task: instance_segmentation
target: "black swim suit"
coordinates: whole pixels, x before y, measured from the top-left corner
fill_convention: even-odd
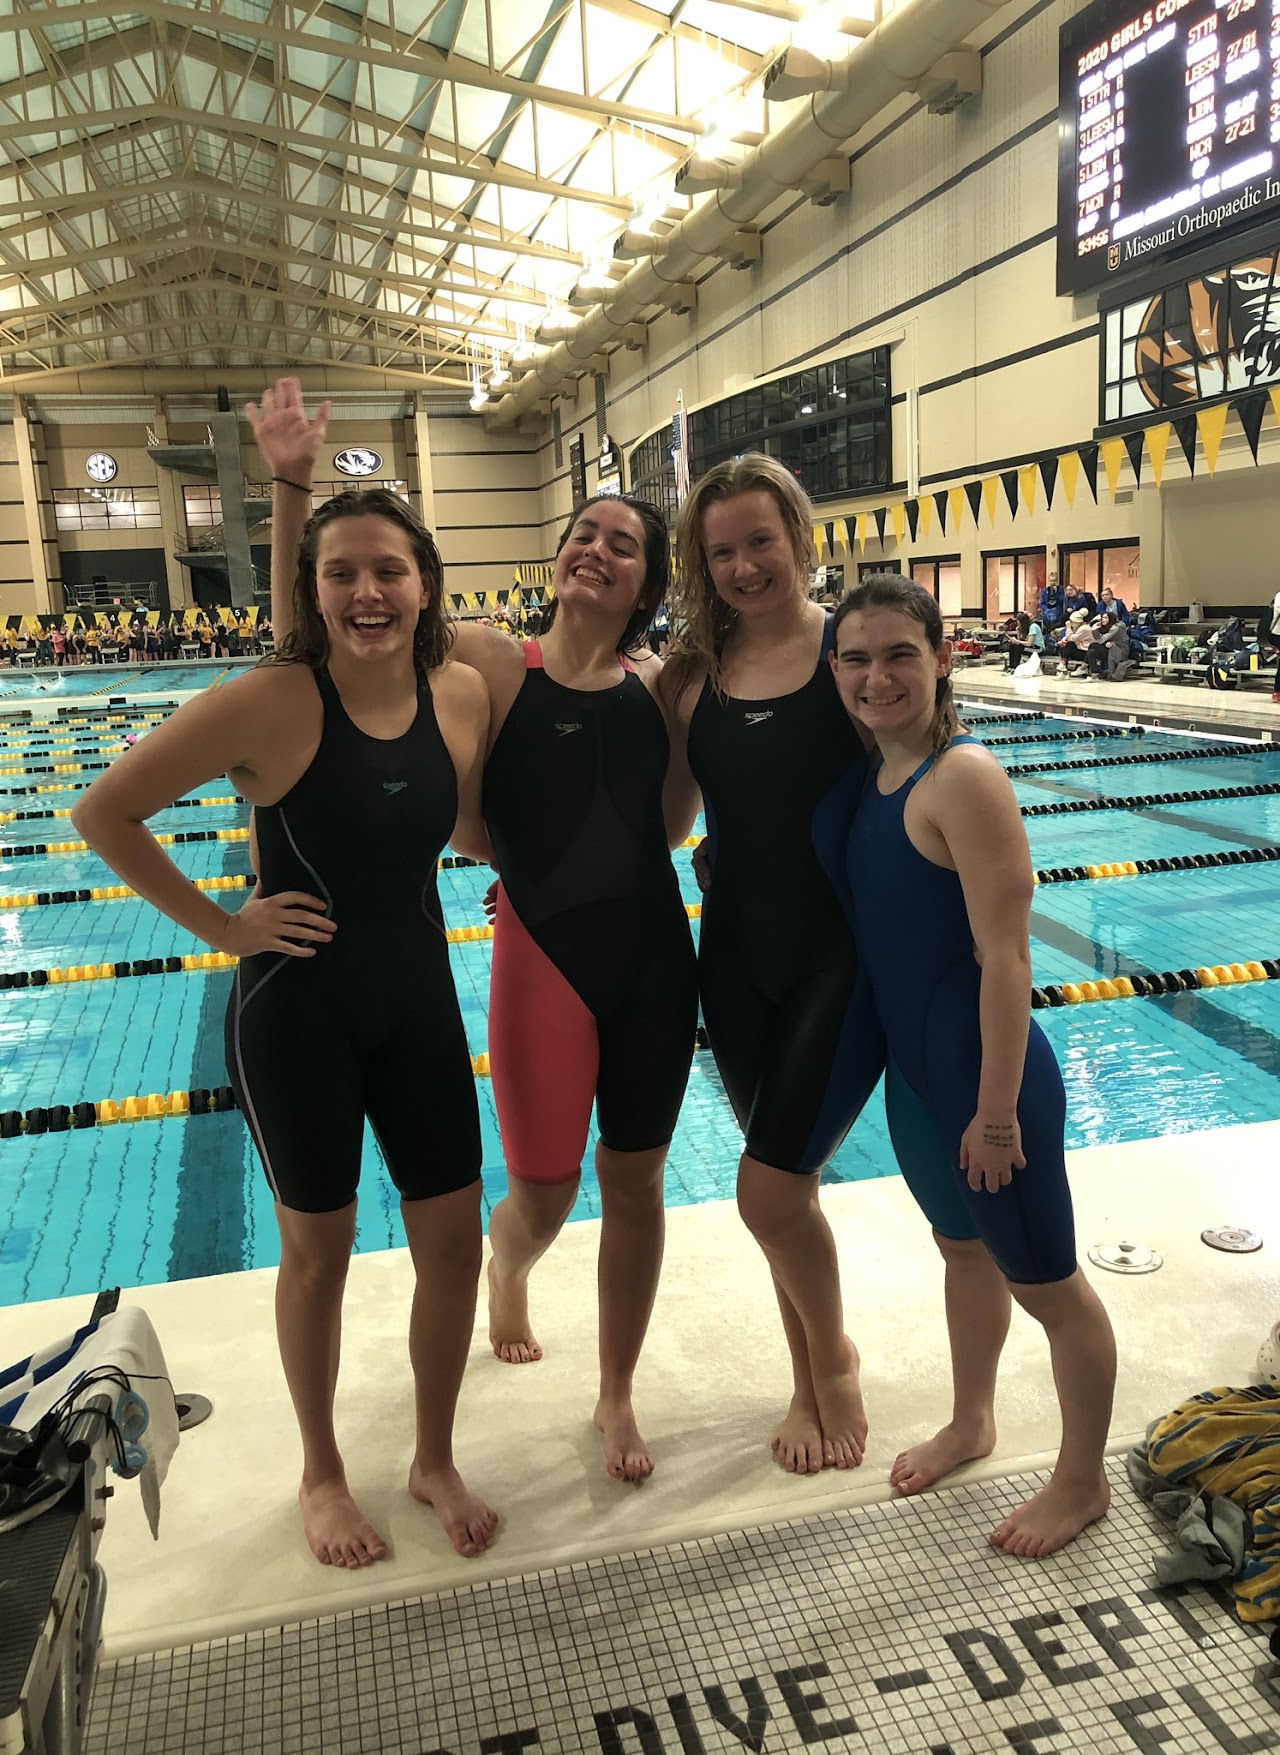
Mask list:
[[[884,1050],[867,983],[860,977],[853,937],[839,894],[848,828],[867,768],[863,747],[838,697],[827,660],[832,635],[829,617],[818,665],[809,681],[790,695],[754,701],[721,696],[705,683],[689,727],[689,760],[704,799],[712,878],[703,906],[699,958],[703,1016],[720,1074],[753,1159],[797,1174],[818,1171],[834,1153],[882,1075]]]
[[[669,852],[661,805],[670,744],[661,708],[624,658],[618,686],[583,692],[555,683],[546,673],[537,641],[525,645],[526,676],[490,753],[484,780],[484,815],[501,877],[493,954],[489,1041],[494,1094],[508,1171],[522,1181],[552,1183],[577,1174],[584,1154],[593,1097],[602,1144],[619,1152],[649,1151],[669,1144],[686,1088],[697,1022],[697,976],[692,937]]]
[[[417,717],[404,736],[386,741],[368,736],[352,723],[326,670],[314,672],[325,712],[320,744],[307,770],[279,803],[255,811],[263,893],[301,890],[322,900],[338,931],[311,959],[270,952],[241,959],[226,1016],[226,1051],[229,1074],[277,1202],[303,1212],[337,1211],[355,1199],[366,1116],[401,1198],[415,1200],[457,1190],[478,1180],[481,1161],[478,1109],[471,1063],[450,966],[437,883],[437,859],[454,826],[457,809],[456,771],[438,726],[430,687],[420,682]]]

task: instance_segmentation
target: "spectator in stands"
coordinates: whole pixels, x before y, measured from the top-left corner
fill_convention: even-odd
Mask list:
[[[1104,585],[1101,593],[1100,612],[1108,615],[1113,619],[1128,625],[1130,621],[1130,613],[1125,603],[1115,595],[1111,586]]]
[[[51,642],[54,656],[53,661],[56,666],[61,667],[66,663],[66,638],[64,630],[60,623],[55,623],[51,631]]]
[[[102,636],[95,622],[89,626],[84,635],[86,652],[90,663],[95,664],[104,664],[104,657],[102,649]]]
[[[1034,620],[1025,612],[1019,612],[1017,618],[1017,636],[1007,642],[1007,671],[1013,672],[1019,663],[1033,652],[1043,654],[1045,644],[1043,631],[1038,620]]]
[[[38,665],[46,666],[54,664],[54,651],[49,628],[42,623],[41,632],[36,641],[35,660]]]
[[[1094,640],[1094,631],[1087,611],[1081,608],[1072,611],[1068,618],[1067,628],[1059,647],[1059,653],[1064,663],[1065,675],[1087,675],[1087,653]]]
[[[1094,638],[1086,653],[1088,674],[1112,681],[1122,680],[1132,666],[1129,635],[1127,624],[1104,613],[1094,622]]]
[[[1078,610],[1084,610],[1089,620],[1092,621],[1098,613],[1096,600],[1092,594],[1083,588],[1072,586],[1067,589],[1064,604],[1068,617]]]
[[[1272,697],[1273,703],[1280,704],[1280,591],[1277,591],[1271,604],[1263,608],[1260,613],[1255,633],[1255,638],[1258,646],[1260,667],[1264,666],[1269,660],[1274,659],[1276,666]]]
[[[1049,580],[1041,594],[1039,620],[1043,629],[1046,633],[1064,624],[1066,617],[1066,612],[1062,590],[1055,576]]]

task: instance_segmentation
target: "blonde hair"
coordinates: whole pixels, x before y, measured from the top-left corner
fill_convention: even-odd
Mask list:
[[[796,564],[798,578],[806,580],[811,569],[813,507],[797,478],[778,461],[762,453],[751,452],[714,466],[697,481],[679,509],[676,532],[677,570],[670,601],[673,625],[679,631],[669,663],[675,668],[679,687],[685,686],[700,666],[705,668],[715,690],[722,693],[721,660],[726,642],[737,621],[737,612],[719,597],[712,580],[701,532],[702,517],[709,506],[755,491],[765,491],[775,503]]]

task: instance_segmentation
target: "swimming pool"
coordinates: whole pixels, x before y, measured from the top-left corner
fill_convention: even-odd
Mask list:
[[[185,692],[199,690],[253,660],[230,661],[223,659],[185,661],[174,665],[160,662],[127,665],[118,663],[24,670],[12,667],[0,668],[0,698],[13,704],[27,700],[104,699],[119,695],[133,696],[165,692]]]
[[[0,1139],[0,1183],[8,1222],[0,1242],[0,1304],[270,1265],[278,1259],[272,1200],[234,1111]],[[1252,790],[1280,782],[1280,750],[1046,718],[1012,721],[976,706],[972,722],[1010,770],[1038,869],[1280,846],[1280,798]],[[1069,1145],[1080,1147],[1280,1117],[1280,980],[1037,1012],[1062,1061],[1069,1097]],[[152,723],[143,704],[91,717],[0,721],[0,888],[23,906],[0,906],[0,973],[174,958],[206,949],[138,900],[37,900],[116,884],[92,854],[52,850],[75,836],[63,815],[132,725]],[[0,1111],[225,1086],[221,1020],[232,976],[222,968],[10,988],[0,1001]],[[1037,985],[1267,958],[1280,952],[1280,863],[1261,863],[1042,885],[1032,907],[1032,962]],[[709,1054],[698,1053],[666,1180],[669,1206],[731,1197],[740,1139]],[[161,835],[243,831],[248,811],[219,780],[152,822]],[[356,1247],[367,1251],[403,1243],[396,1199],[367,1137]],[[896,1174],[879,1101],[873,1101],[830,1167],[830,1181]],[[451,948],[472,1054],[484,1053],[490,943],[475,939]],[[248,871],[244,840],[198,839],[169,849],[189,877],[233,880]],[[480,926],[487,868],[444,869],[440,888],[449,927]],[[505,1179],[489,1084],[480,1079],[486,1209],[501,1195]],[[588,1169],[573,1217],[598,1214],[595,1180]],[[676,855],[686,901],[699,899],[687,851]],[[1216,796],[1155,804],[1194,791]],[[189,688],[194,666],[177,671]]]

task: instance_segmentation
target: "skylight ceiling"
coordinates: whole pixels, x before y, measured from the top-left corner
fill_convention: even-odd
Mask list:
[[[757,131],[769,125],[758,74],[795,30],[821,24],[824,6],[793,0],[394,0],[147,0],[130,8],[103,0],[13,0],[0,22],[0,381],[25,390],[103,366],[141,369],[324,366],[335,372],[376,370],[455,394],[476,370],[502,366],[595,260],[609,261],[614,241],[646,199],[665,199],[675,172],[725,101],[746,93]]]

